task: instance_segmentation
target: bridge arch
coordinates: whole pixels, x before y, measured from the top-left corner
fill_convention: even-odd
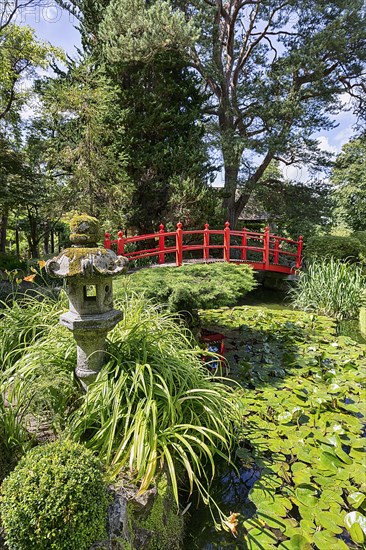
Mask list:
[[[282,273],[290,275],[301,267],[303,242],[302,236],[296,241],[270,233],[269,227],[265,228],[264,232],[254,232],[246,229],[240,230],[231,230],[229,222],[225,223],[224,229],[218,230],[209,228],[209,224],[205,224],[204,229],[194,230],[184,230],[180,221],[175,231],[166,231],[164,225],[160,224],[158,232],[144,235],[125,237],[122,231],[118,231],[118,238],[113,240],[109,232],[105,232],[104,245],[108,250],[114,245],[118,254],[126,256],[131,261],[147,258],[155,259],[155,265],[171,265],[180,266],[186,263],[209,263],[218,262],[243,263],[251,265],[255,270]]]

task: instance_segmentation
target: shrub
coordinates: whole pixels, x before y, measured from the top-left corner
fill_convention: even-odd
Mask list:
[[[339,320],[345,319],[356,318],[362,303],[362,291],[366,283],[366,279],[363,275],[361,266],[348,264],[331,258],[310,264],[306,272],[300,272],[298,281],[295,287],[290,290],[293,306],[297,308],[316,312],[334,317]]]
[[[2,389],[17,402],[31,401],[47,419],[58,413],[57,429],[62,422],[71,438],[83,442],[100,456],[104,463],[113,467],[112,473],[117,473],[124,467],[130,467],[132,478],[139,482],[141,490],[147,489],[161,466],[166,465],[171,478],[175,498],[178,499],[178,480],[182,470],[186,471],[192,490],[194,483],[208,500],[208,484],[215,470],[215,455],[228,457],[230,452],[232,425],[236,418],[236,410],[232,403],[232,389],[217,379],[213,380],[200,361],[202,351],[194,348],[192,334],[171,314],[162,312],[160,307],[147,302],[145,298],[133,295],[115,305],[123,311],[123,319],[109,334],[107,349],[110,359],[101,371],[95,383],[75,402],[72,383],[72,370],[75,364],[75,345],[71,333],[58,325],[58,318],[65,305],[62,298],[57,301],[46,300],[42,302],[29,298],[28,310],[19,311],[18,303],[14,305],[15,330],[20,332],[24,324],[26,328],[22,336],[11,339],[6,330],[8,324],[0,325],[11,351],[7,357],[8,370],[3,374],[9,383]],[[13,318],[9,307],[6,311],[8,323]],[[72,415],[68,406],[71,399],[73,406]]]
[[[85,550],[89,549],[92,543],[105,536],[108,499],[101,464],[89,451],[79,444],[68,441],[57,441],[33,449],[23,458],[10,475],[3,483],[2,488],[1,509],[2,519],[7,544],[10,549],[35,550]]]
[[[144,294],[147,298],[159,303],[168,305],[168,309],[172,312],[186,311],[191,312],[195,310],[235,305],[241,297],[256,286],[252,268],[246,265],[238,265],[226,263],[208,264],[182,266],[178,268],[155,268],[139,271],[124,279],[120,279],[116,286],[116,295],[120,295],[126,288],[128,293],[135,292],[139,294]]]
[[[0,256],[0,271],[9,271],[9,272],[14,270],[21,271],[25,271],[27,267],[27,263],[25,261],[21,260],[15,255],[9,254],[5,254],[1,253]]]
[[[353,236],[348,237],[344,236],[324,235],[326,236],[315,236],[308,240],[304,253],[305,257],[309,260],[327,258],[331,257],[338,260],[347,260],[355,262],[360,261],[364,261],[366,258],[366,247],[358,239]]]

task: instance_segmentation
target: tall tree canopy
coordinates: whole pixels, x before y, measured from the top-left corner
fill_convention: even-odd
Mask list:
[[[331,181],[335,187],[335,192],[334,194],[337,207],[337,214],[341,221],[346,222],[349,227],[355,231],[366,231],[366,132],[358,138],[351,141],[343,146],[342,151],[337,159],[331,175]]]
[[[314,169],[328,160],[312,136],[315,131],[332,128],[332,116],[341,109],[341,95],[346,92],[358,97],[358,89],[365,85],[366,40],[366,20],[363,0],[331,0],[325,3],[321,0],[181,0],[146,2],[142,0],[111,0],[97,34],[104,42],[103,52],[110,63],[144,60],[148,62],[162,51],[171,50],[185,52],[187,65],[196,70],[210,95],[205,112],[212,117],[214,144],[221,150],[224,165],[226,196],[224,203],[230,222],[235,225],[239,215],[252,193],[260,184],[264,173],[271,161],[277,160],[287,164],[305,163]]]
[[[20,116],[21,109],[25,104],[31,93],[31,79],[35,76],[37,67],[46,69],[56,57],[62,56],[60,50],[46,43],[37,41],[33,30],[28,27],[16,25],[13,21],[14,16],[20,7],[24,7],[33,1],[23,3],[18,1],[14,3],[6,2],[0,7],[0,252],[5,252],[9,216],[11,210],[24,203],[24,196],[21,192],[29,175],[29,167],[26,162],[22,149],[21,137],[22,127]]]
[[[109,3],[107,0],[74,0],[63,5],[79,18],[83,46],[98,71],[103,73],[116,89],[113,120],[111,127],[115,132],[113,143],[115,149],[124,153],[126,160],[125,168],[131,185],[132,196],[122,197],[118,211],[124,211],[126,223],[142,232],[150,232],[169,216],[170,198],[177,180],[193,180],[197,186],[207,186],[210,170],[206,144],[204,140],[204,117],[202,108],[204,96],[200,90],[197,78],[189,68],[180,50],[155,50],[150,59],[118,58],[111,64],[106,56],[99,30]],[[127,27],[135,28],[143,11],[134,9],[131,3]],[[184,17],[181,13],[175,26],[177,33],[184,22]],[[159,18],[158,11],[153,17]]]

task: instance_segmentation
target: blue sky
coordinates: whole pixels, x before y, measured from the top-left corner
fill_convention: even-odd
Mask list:
[[[18,17],[18,22],[28,25],[34,28],[38,38],[50,42],[52,45],[61,47],[70,57],[77,57],[76,47],[81,47],[80,40],[80,35],[75,26],[77,26],[77,20],[70,14],[63,10],[58,6],[52,4],[47,7],[42,7],[38,6],[24,9]],[[354,133],[352,127],[356,121],[354,116],[350,113],[345,111],[334,118],[338,124],[337,128],[327,132],[323,131],[315,134],[319,141],[322,148],[335,154],[339,153],[343,145],[351,138]],[[305,166],[301,168],[290,166],[292,167],[283,167],[284,174],[290,179],[294,179],[306,181],[308,173]],[[214,184],[220,186],[222,177],[219,173]],[[348,99],[345,94],[343,103],[347,104]]]

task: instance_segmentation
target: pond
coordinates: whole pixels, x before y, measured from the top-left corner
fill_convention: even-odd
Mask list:
[[[232,377],[249,390],[243,399],[247,412],[234,468],[221,463],[212,486],[212,493],[217,503],[226,514],[240,513],[237,540],[228,532],[215,530],[210,512],[202,502],[196,507],[192,503],[184,550],[252,549],[287,548],[286,537],[309,537],[315,548],[341,549],[360,547],[353,543],[343,525],[343,518],[350,508],[340,495],[359,490],[358,482],[363,479],[362,468],[363,455],[357,447],[362,427],[362,401],[355,384],[362,361],[366,364],[365,347],[350,343],[349,337],[362,344],[366,343],[360,334],[357,322],[344,322],[336,326],[332,320],[301,312],[291,311],[284,294],[260,288],[248,295],[239,308],[206,311],[201,313],[204,326],[216,327],[227,335],[228,356],[232,369]],[[303,470],[311,473],[304,474],[301,487],[307,497],[289,512],[275,518],[259,534],[247,520],[255,515],[258,502],[254,502],[253,489],[258,497],[260,480],[264,472],[269,472],[293,494],[277,495],[282,501],[295,502],[299,492],[298,479]],[[337,426],[341,418],[347,428],[334,451],[341,460],[334,455],[329,472],[315,470],[327,465],[318,466],[319,456],[329,458],[333,452],[332,447],[316,443],[307,426],[311,423],[327,435],[329,424]],[[314,414],[311,398],[312,390],[318,393],[327,423],[323,426]],[[290,433],[294,433],[292,453],[288,456],[280,437],[290,438]],[[295,467],[285,469],[283,478],[278,477],[278,468],[282,461],[295,463]],[[318,516],[305,515],[313,512],[305,507],[310,502],[320,502]],[[305,450],[298,449],[299,431],[305,442]],[[244,538],[252,529],[253,537],[249,546]],[[283,522],[282,532],[274,527],[278,519]],[[337,515],[342,518],[342,525],[331,523]],[[328,483],[341,486],[339,492],[331,493],[334,488]],[[325,494],[335,502],[324,504]],[[338,481],[336,471],[340,473],[345,481]],[[268,513],[268,503],[264,502],[263,512]],[[263,453],[257,451],[261,444],[267,451]],[[282,397],[287,390],[292,398]],[[264,544],[254,542],[257,536]],[[258,440],[258,448],[250,442]],[[285,446],[292,447],[289,438]],[[304,394],[298,393],[298,385]],[[308,460],[304,452],[313,458]],[[339,468],[331,470],[335,463]],[[340,338],[336,340],[335,331]]]
[[[279,310],[292,310],[291,306],[288,301],[286,292],[275,290],[267,289],[262,286],[247,294],[240,303],[240,305],[250,305],[268,309]],[[361,334],[358,320],[348,320],[344,321],[340,321],[337,326],[337,335],[347,336],[359,343],[366,344],[366,338]]]

